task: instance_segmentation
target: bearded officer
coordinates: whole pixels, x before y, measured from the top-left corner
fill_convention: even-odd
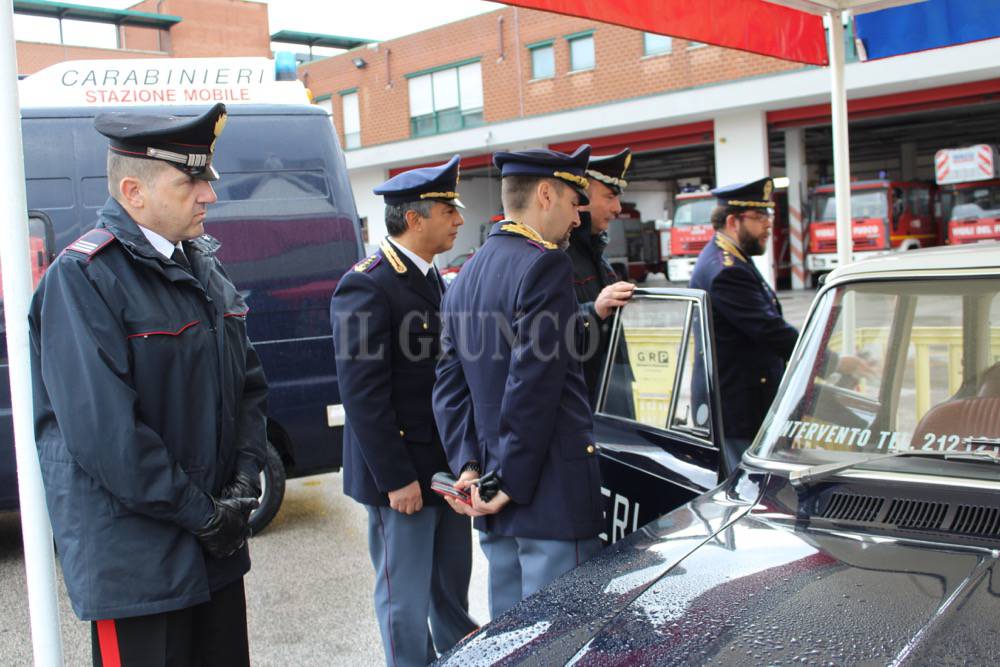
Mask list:
[[[110,139],[107,174],[111,197],[98,213],[98,226],[70,245],[51,266],[35,292],[29,315],[36,437],[50,517],[70,600],[78,617],[91,621],[94,665],[249,665],[243,577],[251,566],[246,545],[248,517],[260,493],[258,477],[264,457],[266,385],[261,365],[246,332],[247,306],[215,256],[220,244],[203,232],[207,206],[217,200],[210,182],[219,178],[212,164],[214,143],[225,122],[225,107],[220,103],[196,118],[133,113],[101,114],[95,118],[96,129]]]
[[[581,326],[572,283],[572,262],[559,248],[579,222],[578,207],[587,203],[585,171],[589,156],[589,145],[569,155],[547,150],[495,153],[494,162],[501,172],[501,198],[506,219],[495,224],[484,244],[463,267],[446,295],[442,310],[442,352],[434,394],[434,412],[453,473],[461,475],[457,486],[467,490],[476,477],[499,479],[499,492],[491,500],[483,497],[478,486],[471,486],[472,506],[448,499],[454,510],[475,516],[481,544],[489,562],[489,605],[493,619],[599,550],[598,534],[603,526],[599,471],[586,386],[575,348]]]
[[[471,532],[468,518],[452,512],[430,488],[431,476],[449,467],[432,415],[431,395],[439,349],[439,310],[444,285],[433,263],[434,255],[451,249],[463,220],[458,192],[459,155],[444,165],[403,172],[373,190],[386,204],[385,222],[389,235],[374,255],[364,259],[343,277],[332,299],[331,312],[338,378],[346,412],[344,435],[344,492],[365,506],[368,515],[369,551],[376,575],[375,604],[387,665],[424,665],[436,659],[435,649],[443,653],[477,626],[468,614],[468,588],[471,572]]]
[[[742,455],[756,434],[774,398],[786,364],[791,355],[799,332],[785,320],[777,296],[755,266],[752,257],[764,254],[773,222],[772,178],[763,178],[753,182],[722,187],[711,191],[718,201],[711,214],[715,235],[702,251],[695,265],[689,287],[706,290],[711,299],[725,441],[723,451],[726,473],[735,469]]]

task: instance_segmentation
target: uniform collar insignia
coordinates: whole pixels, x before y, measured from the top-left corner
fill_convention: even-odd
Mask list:
[[[381,251],[397,274],[404,274],[407,272],[407,268],[394,247],[386,240],[384,238],[380,244]]]
[[[741,250],[726,236],[720,232],[716,232],[714,240],[715,244],[725,252],[731,254],[741,261],[745,262],[747,261]]]
[[[515,222],[509,221],[499,228],[503,231],[519,235],[534,241],[549,250],[554,250],[559,247],[555,244],[544,240],[538,232],[529,226]]]

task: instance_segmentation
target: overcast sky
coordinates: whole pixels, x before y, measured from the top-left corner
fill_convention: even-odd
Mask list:
[[[475,0],[336,0],[332,2],[317,0],[272,0],[265,3],[269,5],[269,26],[272,33],[285,29],[366,38],[381,41],[420,31],[501,7],[498,3]],[[37,21],[25,20],[30,17],[15,17],[15,38],[23,40],[46,40],[51,38],[51,30]],[[123,9],[135,4],[135,0],[86,0],[83,4]],[[85,30],[94,24],[78,27]]]

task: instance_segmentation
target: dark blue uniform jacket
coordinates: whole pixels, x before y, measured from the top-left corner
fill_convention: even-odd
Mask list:
[[[603,529],[599,471],[586,385],[575,349],[580,333],[571,261],[564,251],[548,250],[535,241],[501,229],[505,222],[495,224],[483,246],[465,265],[446,295],[442,310],[442,353],[434,395],[434,411],[452,470],[457,474],[466,462],[477,461],[484,471],[497,471],[512,502],[498,514],[476,520],[476,528],[503,535],[544,539],[576,539],[594,537]]]
[[[209,495],[218,495],[239,469],[256,476],[264,459],[266,382],[259,360],[246,335],[247,306],[214,257],[219,244],[206,235],[183,245],[197,279],[155,251],[131,217],[112,199],[101,210],[97,228],[69,247],[48,270],[35,293],[29,312],[36,437],[47,501],[68,591],[75,613],[83,620],[131,617],[185,608],[209,600],[209,593],[239,579],[250,569],[247,548],[222,561],[207,555],[191,532],[205,525],[214,512]]]
[[[750,439],[754,438],[774,398],[787,361],[791,355],[798,336],[797,330],[785,321],[777,298],[754,265],[728,238],[718,232],[702,251],[693,270],[690,286],[707,291],[711,299],[723,419],[724,434],[728,438]]]
[[[389,506],[387,493],[419,480],[425,504],[445,504],[429,487],[433,473],[449,470],[434,421],[431,402],[435,366],[439,353],[440,317],[440,293],[404,254],[393,249],[392,261],[379,250],[343,276],[331,301],[331,315],[339,386],[347,417],[344,430],[344,493],[366,505]]]

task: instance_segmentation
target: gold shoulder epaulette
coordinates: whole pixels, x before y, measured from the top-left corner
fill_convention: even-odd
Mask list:
[[[401,259],[392,244],[383,239],[380,245],[382,252],[394,270],[399,274],[406,273],[407,267]]]
[[[555,244],[544,240],[538,232],[532,228],[521,223],[511,222],[501,226],[501,230],[523,236],[549,250],[554,250],[559,247]]]
[[[357,272],[367,272],[373,268],[380,262],[381,258],[378,254],[374,254],[363,259],[354,265],[353,270]]]

